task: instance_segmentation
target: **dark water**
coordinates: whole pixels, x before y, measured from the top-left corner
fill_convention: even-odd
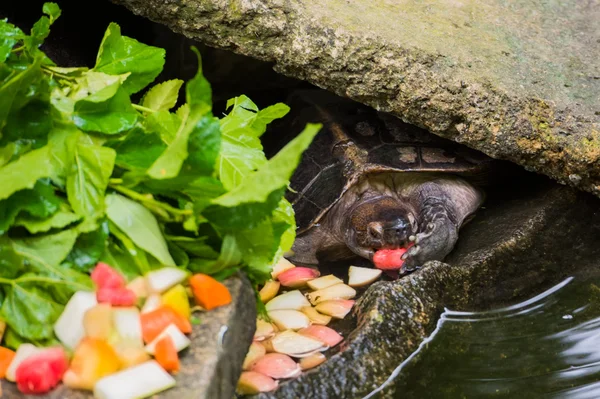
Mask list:
[[[396,398],[567,398],[571,399],[600,398],[600,279],[570,278],[542,294],[516,305],[491,311],[471,313],[447,310],[439,321],[437,330],[415,355],[400,366],[393,382],[396,387]]]

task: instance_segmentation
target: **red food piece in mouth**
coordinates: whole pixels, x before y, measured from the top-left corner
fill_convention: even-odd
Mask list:
[[[407,252],[407,248],[400,248],[396,249],[381,249],[375,252],[373,256],[373,262],[375,266],[379,269],[384,270],[397,270],[401,268],[404,263],[404,260],[402,260],[402,256]]]

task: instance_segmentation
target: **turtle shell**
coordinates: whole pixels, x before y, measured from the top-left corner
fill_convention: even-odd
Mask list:
[[[286,117],[291,126],[273,125],[277,131],[298,134],[307,123],[322,123],[323,127],[305,153],[291,181],[290,190],[286,196],[294,207],[299,234],[311,227],[333,206],[346,190],[365,174],[387,172],[433,172],[454,174],[469,178],[473,183],[480,184],[485,182],[492,159],[480,153],[437,136],[415,126],[407,124],[393,116],[322,91],[305,91],[296,93],[288,101],[293,115]],[[286,135],[278,135],[279,140],[290,141]]]

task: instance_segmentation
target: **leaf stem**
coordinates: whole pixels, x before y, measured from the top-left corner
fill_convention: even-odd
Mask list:
[[[165,203],[156,200],[150,195],[145,194],[141,194],[135,191],[119,185],[115,184],[111,180],[110,187],[119,192],[133,199],[143,203],[150,204],[155,207],[161,208],[174,215],[188,216],[193,215],[193,210],[182,210],[171,206]]]
[[[62,79],[70,81],[75,81],[76,79],[58,72],[52,70],[44,66],[42,66],[41,69],[45,72],[51,75],[56,76]]]
[[[155,110],[145,107],[142,106],[137,104],[132,104],[132,107],[137,110],[139,111],[152,113],[156,112]]]

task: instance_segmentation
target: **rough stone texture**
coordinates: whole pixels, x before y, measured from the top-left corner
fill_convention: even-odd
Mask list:
[[[246,277],[232,277],[225,282],[234,299],[231,304],[200,315],[201,324],[194,327],[191,337],[192,345],[181,354],[181,371],[176,376],[177,386],[160,395],[162,399],[231,399],[234,395],[235,387],[241,371],[241,366],[253,336],[255,327],[256,311],[254,291]],[[1,385],[3,398],[21,398],[26,397],[52,399],[83,399],[94,398],[91,393],[69,390],[62,385],[48,395],[40,396],[23,395],[17,391],[15,384],[2,380]]]
[[[281,386],[275,393],[259,395],[261,399],[274,398],[354,398],[363,397],[384,384],[400,363],[409,357],[433,330],[444,307],[460,310],[471,310],[495,306],[531,296],[556,283],[577,270],[597,266],[597,260],[600,255],[597,239],[600,235],[600,202],[596,199],[568,188],[542,183],[534,184],[526,180],[522,185],[498,194],[463,232],[458,246],[445,263],[431,262],[421,270],[395,282],[380,282],[371,286],[359,301],[353,315],[354,329],[347,337],[344,347],[321,366]],[[394,397],[394,384],[382,388],[376,397]]]
[[[112,0],[143,16],[165,24],[175,31],[214,46],[273,62],[277,70],[385,111],[389,111],[409,122],[498,158],[507,159],[560,181],[600,195],[600,24],[600,1],[521,0],[508,2],[502,0],[429,2],[380,0],[374,1],[220,0]]]

